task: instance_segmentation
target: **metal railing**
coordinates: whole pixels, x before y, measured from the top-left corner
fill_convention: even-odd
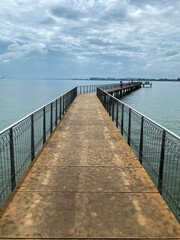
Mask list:
[[[54,129],[65,113],[69,106],[77,95],[78,94],[88,93],[91,92],[95,92],[98,85],[87,85],[85,86],[80,86],[76,87],[59,97],[50,102],[17,122],[4,130],[0,132],[0,207],[2,206],[21,178],[26,170],[30,165],[33,160]],[[101,85],[104,89],[109,88],[117,87],[121,84],[111,84]]]
[[[87,93],[96,92],[97,87],[99,87],[104,90],[111,89],[115,88],[128,86],[131,83],[127,82],[129,83],[117,83],[111,84],[95,85],[87,85],[77,86],[77,94],[83,94]]]
[[[1,207],[7,198],[13,190],[18,182],[37,154],[52,132],[67,110],[70,105],[77,95],[77,86],[71,90],[40,108],[22,119],[11,126],[0,132],[0,205]]]
[[[180,137],[179,137],[170,131],[160,125],[111,95],[100,88],[97,88],[97,96],[105,108],[127,142],[130,146],[134,152],[136,156],[147,172],[157,188],[169,207],[176,217],[180,223]]]

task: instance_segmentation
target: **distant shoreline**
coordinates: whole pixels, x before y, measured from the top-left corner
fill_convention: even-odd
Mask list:
[[[64,81],[62,80],[69,81],[97,81],[102,82],[100,81],[114,82],[126,81],[130,82],[133,81],[137,81],[146,82],[144,81],[153,82],[180,82],[180,78],[174,79],[154,79],[136,78],[104,78],[94,78],[96,77],[90,78],[57,78],[57,77],[55,78],[51,77],[53,78],[27,78],[29,79],[23,78],[23,80],[57,80]],[[5,77],[0,77],[0,80],[5,80]],[[6,80],[10,80],[12,78],[6,78]],[[22,78],[19,78],[17,79],[22,80]]]
[[[42,78],[45,80],[67,80],[84,81],[148,81],[153,82],[151,81],[162,82],[180,82],[180,79],[146,79],[142,78],[144,79],[138,78],[123,78],[119,79],[113,78],[83,78],[85,79],[81,78]]]

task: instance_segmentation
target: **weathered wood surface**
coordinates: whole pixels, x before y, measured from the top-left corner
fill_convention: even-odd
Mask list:
[[[47,238],[51,239],[56,238],[87,238],[154,239],[176,239],[180,238],[180,226],[158,192],[145,171],[129,147],[95,95],[96,94],[84,94],[77,97],[65,116],[44,148],[40,155],[29,168],[27,173],[18,185],[2,212],[0,223],[0,236],[2,240],[4,237],[17,239],[19,238],[30,239]]]

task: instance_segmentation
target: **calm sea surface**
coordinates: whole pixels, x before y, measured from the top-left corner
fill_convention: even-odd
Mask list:
[[[180,136],[180,83],[176,82],[152,82],[152,88],[142,88],[124,97],[122,100],[124,102],[153,120],[165,127],[179,136]]]
[[[4,79],[6,80],[0,80],[0,130],[2,130],[20,119],[26,115],[52,100],[77,85],[104,84],[110,83],[108,82],[85,81],[65,80],[10,80]],[[153,88],[142,88],[124,97],[122,100],[129,105],[147,116],[170,130],[180,136],[180,83],[176,82],[175,83],[169,82],[165,83],[163,82],[153,82]]]

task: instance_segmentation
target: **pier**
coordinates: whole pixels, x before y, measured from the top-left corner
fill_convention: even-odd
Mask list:
[[[106,90],[106,92],[116,97],[121,98],[127,94],[128,94],[139,89],[140,87],[141,89],[142,83],[143,82],[131,82],[133,83],[128,83],[126,84],[120,83],[119,86],[113,86],[110,88],[104,88],[102,85],[102,89]]]
[[[148,87],[152,88],[152,82],[146,81],[147,82],[142,82],[142,87]]]
[[[15,135],[11,135],[19,124],[30,124],[30,140],[31,151],[28,160],[32,160],[22,179],[19,175],[19,183],[17,175],[19,173],[11,161],[11,174],[9,186],[13,191],[1,209],[0,218],[0,239],[105,239],[109,238],[122,239],[180,239],[180,225],[163,199],[161,190],[166,186],[162,183],[161,175],[159,178],[159,189],[157,189],[142,165],[145,160],[142,145],[140,150],[141,156],[140,161],[135,155],[130,147],[133,147],[133,109],[127,111],[126,106],[122,107],[116,103],[116,99],[103,89],[110,89],[111,87],[97,88],[97,97],[92,88],[87,88],[88,93],[76,95],[81,90],[76,88],[50,103],[0,134],[5,138],[5,134],[10,134],[11,139],[10,151],[12,155],[10,160],[16,160],[16,140]],[[36,139],[33,131],[41,125],[35,123],[42,117],[42,147]],[[123,108],[123,119],[120,113]],[[126,131],[126,119],[128,119],[127,126]],[[127,112],[131,115],[126,117]],[[127,132],[127,142],[125,141]]]

